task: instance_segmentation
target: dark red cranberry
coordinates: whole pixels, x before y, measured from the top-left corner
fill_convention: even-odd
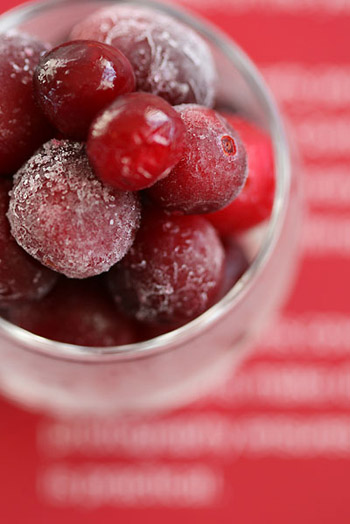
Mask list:
[[[130,192],[121,192],[109,186],[105,186],[95,177],[85,152],[83,144],[76,142],[52,140],[43,146],[37,153],[16,175],[10,202],[9,217],[13,235],[17,241],[27,252],[47,266],[72,278],[85,278],[105,272],[125,255],[132,243],[139,224],[140,213],[138,196]]]
[[[165,14],[147,7],[124,5],[115,5],[98,11],[75,26],[72,32],[72,38],[94,39],[110,44],[119,49],[128,57],[135,71],[138,90],[149,92],[165,98],[170,104],[197,103],[212,107],[214,101],[216,73],[210,49],[201,37],[189,27]]]
[[[222,239],[225,252],[225,264],[224,275],[217,298],[220,299],[228,293],[248,268],[249,264],[246,254],[240,244],[236,241],[234,237],[230,236]]]
[[[275,187],[274,160],[271,140],[268,134],[254,124],[238,116],[224,114],[230,124],[239,134],[247,151],[248,167],[248,177],[245,186],[239,195],[233,202],[223,209],[215,213],[208,215],[208,218],[222,234],[229,234],[236,231],[242,231],[250,228],[260,223],[269,217],[273,206]]]
[[[15,241],[10,232],[10,226],[6,215],[9,204],[9,191],[12,185],[6,180],[1,180],[0,183],[0,306],[6,306],[20,301],[40,299],[48,293],[57,281],[57,274],[44,267],[26,253]]]
[[[224,207],[237,197],[246,180],[246,153],[239,136],[233,131],[224,118],[211,109],[196,105],[182,105],[177,107],[186,127],[185,147],[181,161],[177,164],[168,177],[154,185],[148,192],[150,196],[156,203],[169,212],[193,214],[213,212]]]
[[[115,304],[106,291],[100,279],[90,279],[81,281],[61,279],[56,287],[48,296],[38,303],[29,303],[14,307],[7,312],[6,317],[9,321],[37,335],[60,342],[84,346],[99,347],[115,346],[133,343],[135,339],[132,322],[123,316],[116,308]]]
[[[98,177],[105,182],[119,189],[136,191],[150,186],[167,175],[180,159],[182,155],[185,135],[185,127],[179,114],[163,99],[154,95],[143,93],[132,93],[119,98],[96,118],[91,128],[88,141],[87,152]]]
[[[144,342],[163,335],[172,331],[180,327],[186,323],[186,321],[179,325],[157,324],[137,323],[137,342]]]
[[[188,321],[204,312],[215,300],[222,279],[224,264],[224,250],[215,230],[206,219],[198,216],[168,216],[162,213],[148,212],[144,217],[134,244],[124,259],[107,274],[110,290],[121,310],[142,322],[153,323],[176,324]]]
[[[130,62],[120,51],[108,45],[99,42],[79,40],[62,44],[45,55],[36,69],[34,76],[34,86],[36,98],[42,110],[54,126],[65,136],[76,139],[85,139],[92,121],[99,111],[106,107],[120,95],[128,93],[135,89],[135,78]]]
[[[0,36],[0,175],[12,174],[21,166],[42,143],[52,136],[53,132],[49,124],[34,101],[32,80],[34,70],[41,56],[47,49],[44,44],[27,35],[11,32]]]

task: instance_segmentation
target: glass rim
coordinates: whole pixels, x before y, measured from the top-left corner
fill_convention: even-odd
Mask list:
[[[53,341],[33,334],[11,323],[0,317],[0,335],[18,342],[23,349],[59,360],[67,360],[91,363],[104,363],[109,361],[126,360],[142,358],[169,351],[205,332],[213,323],[221,318],[244,298],[266,266],[271,257],[282,230],[289,197],[291,181],[291,167],[289,147],[285,128],[276,103],[260,72],[244,51],[222,31],[199,15],[190,12],[186,9],[161,2],[138,0],[75,0],[76,3],[99,3],[104,4],[131,3],[155,8],[190,26],[218,48],[236,68],[249,84],[268,117],[274,153],[276,180],[276,185],[273,209],[262,244],[257,254],[244,274],[224,297],[201,315],[180,328],[149,340],[122,346],[100,348],[74,345]],[[25,3],[0,15],[0,33],[13,29],[38,15],[55,7],[72,5],[71,0],[42,0]]]

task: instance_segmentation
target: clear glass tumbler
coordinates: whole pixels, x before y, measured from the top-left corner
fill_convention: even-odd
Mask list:
[[[232,107],[247,115],[267,129],[273,138],[277,184],[273,212],[268,224],[256,235],[251,235],[246,239],[252,250],[252,260],[249,269],[225,297],[209,310],[182,328],[146,342],[114,348],[87,348],[58,343],[38,337],[0,319],[0,387],[3,394],[27,407],[52,413],[75,414],[97,414],[134,412],[178,406],[192,399],[221,380],[239,360],[246,347],[246,343],[283,300],[293,278],[301,220],[298,185],[283,122],[272,98],[256,68],[239,47],[214,27],[182,10],[153,2],[132,2],[148,5],[172,16],[197,31],[209,44],[213,52],[219,74],[218,99],[222,105]],[[19,29],[54,44],[66,39],[72,26],[98,8],[117,2],[102,0],[45,0],[18,8],[0,16],[0,31]]]

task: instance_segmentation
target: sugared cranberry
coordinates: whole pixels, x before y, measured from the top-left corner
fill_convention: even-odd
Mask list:
[[[236,241],[234,237],[230,236],[222,239],[221,238],[225,254],[225,259],[223,275],[216,298],[216,300],[219,300],[225,296],[232,288],[249,267],[249,263],[246,255],[241,245]],[[155,323],[151,324],[138,322],[136,326],[137,331],[138,341],[145,341],[165,334],[184,325],[187,321],[183,321],[176,324],[167,325]]]
[[[109,296],[100,280],[96,279],[80,281],[62,279],[56,287],[46,298],[35,304],[29,303],[11,308],[6,314],[6,318],[13,323],[37,335],[60,342],[85,346],[100,347],[114,346],[128,344],[135,341],[131,321],[118,312],[113,301]]]
[[[36,69],[34,76],[34,87],[36,98],[42,110],[54,126],[65,136],[77,139],[85,139],[87,135],[90,124],[99,111],[106,107],[120,95],[128,93],[135,89],[135,77],[129,60],[118,50],[108,45],[93,41],[74,41],[62,44],[45,55]]]
[[[196,103],[211,106],[214,100],[215,69],[211,53],[207,45],[202,38],[189,27],[166,15],[150,8],[138,6],[117,5],[97,11],[74,27],[71,38],[78,39],[94,39],[110,44],[121,50],[129,59],[135,71],[138,90],[149,92],[164,98],[171,104]]]
[[[240,192],[246,180],[246,153],[239,136],[233,131],[224,118],[213,110],[201,106],[189,104],[176,107],[186,127],[185,147],[182,158],[169,175],[149,189],[148,193],[152,199],[167,211],[186,214],[209,213],[222,208],[230,203]]]
[[[44,267],[26,253],[15,241],[10,232],[10,226],[6,215],[9,204],[9,191],[12,185],[6,180],[1,180],[0,183],[0,306],[5,306],[25,300],[36,300],[40,299],[48,293],[57,281],[57,274]]]
[[[26,251],[45,265],[72,278],[85,278],[105,272],[125,255],[132,243],[139,224],[140,211],[137,196],[130,192],[122,192],[108,186],[104,186],[95,176],[90,165],[83,144],[76,142],[52,140],[43,146],[38,152],[16,175],[10,202],[9,217],[13,236]]]
[[[52,136],[53,131],[35,102],[33,94],[33,86],[32,82],[34,70],[41,56],[46,50],[46,45],[27,35],[12,32],[0,35],[0,175],[11,174],[19,168],[43,142]]]
[[[215,230],[206,219],[196,216],[176,216],[170,217],[162,213],[148,212],[144,217],[134,244],[126,257],[109,272],[107,276],[111,292],[120,308],[128,314],[143,322],[154,323],[175,324],[188,321],[202,313],[211,306],[216,297],[221,282],[224,263],[224,250]]]
[[[249,267],[249,263],[246,255],[243,249],[233,236],[229,236],[222,239],[225,252],[225,264],[224,275],[217,298],[219,299],[226,295]]]
[[[226,118],[231,125],[240,135],[247,152],[248,168],[248,177],[245,185],[239,196],[230,204],[223,209],[215,213],[208,215],[208,218],[222,234],[229,234],[236,231],[242,231],[250,228],[258,224],[270,216],[273,204],[275,187],[274,162],[271,139],[268,134],[254,124],[238,116],[224,114]]]
[[[119,98],[96,118],[92,126],[89,137],[87,150],[89,158],[101,180],[123,190],[139,190],[151,186],[158,180],[165,177],[181,158],[183,150],[185,131],[185,127],[179,114],[165,100],[152,94],[140,93],[133,93]]]

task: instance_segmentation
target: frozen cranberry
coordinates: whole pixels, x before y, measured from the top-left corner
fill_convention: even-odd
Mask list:
[[[13,235],[17,241],[27,252],[47,266],[72,278],[85,278],[105,272],[125,255],[132,243],[139,223],[139,203],[136,195],[129,192],[122,192],[102,184],[95,176],[89,164],[83,144],[76,142],[52,140],[43,146],[38,152],[15,176],[15,183],[10,200],[9,217]]]
[[[57,280],[57,274],[42,266],[22,249],[18,245],[10,233],[10,226],[6,215],[9,204],[9,191],[12,185],[6,180],[1,180],[0,183],[0,305],[4,306],[21,301],[39,299],[46,295],[52,288]]]
[[[248,177],[245,185],[241,193],[233,202],[223,209],[215,213],[208,215],[208,218],[222,234],[229,234],[236,231],[243,231],[256,225],[270,216],[273,204],[275,187],[274,164],[272,146],[271,140],[268,134],[254,124],[234,115],[224,115],[232,126],[240,135],[247,152],[248,166]]]
[[[152,94],[140,93],[133,93],[119,98],[108,108],[97,117],[92,126],[89,137],[87,150],[90,159],[100,179],[122,190],[139,190],[151,186],[158,180],[165,177],[181,158],[183,150],[185,131],[185,127],[179,115],[165,100]]]
[[[83,282],[74,280],[62,279],[57,286],[46,298],[35,304],[29,303],[11,308],[5,316],[11,322],[37,335],[53,340],[65,343],[87,346],[98,347],[114,346],[128,344],[134,342],[135,338],[131,321],[118,312],[114,303],[105,290],[103,285],[99,279],[89,279]]]
[[[28,35],[12,32],[0,35],[0,175],[11,174],[19,168],[43,142],[52,136],[53,131],[34,101],[32,80],[34,70],[42,54],[46,49],[45,45]]]
[[[78,139],[86,138],[90,124],[97,113],[112,102],[119,95],[131,92],[135,89],[135,78],[130,62],[120,51],[108,45],[99,42],[89,41],[74,41],[62,44],[45,55],[36,69],[34,76],[34,86],[36,98],[44,113],[55,127],[66,136]]]
[[[147,191],[151,198],[167,211],[188,214],[206,213],[215,211],[227,205],[239,194],[246,180],[246,155],[245,150],[238,136],[227,123],[225,119],[213,110],[197,105],[182,105],[177,107],[186,127],[185,149],[181,160],[169,175]]]
[[[72,31],[72,39],[94,39],[110,44],[121,50],[129,59],[134,69],[137,81],[138,90],[149,92],[162,97],[172,104],[189,103],[193,102],[211,106],[214,100],[215,69],[211,53],[207,45],[200,36],[189,27],[162,13],[150,8],[137,6],[116,5],[98,11],[78,24]]]
[[[145,214],[134,244],[126,257],[109,272],[107,276],[111,291],[119,307],[128,314],[135,317],[141,322],[175,324],[188,321],[202,313],[211,306],[216,297],[221,281],[224,263],[224,250],[215,230],[206,219],[196,216],[176,216],[170,217],[162,213],[150,212]]]
[[[230,236],[222,239],[225,252],[225,266],[224,275],[218,296],[219,299],[226,295],[249,267],[249,263],[246,255],[243,249],[235,239],[234,237]]]

